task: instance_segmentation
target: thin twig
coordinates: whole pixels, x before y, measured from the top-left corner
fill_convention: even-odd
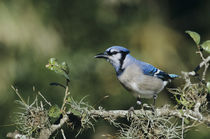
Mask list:
[[[61,128],[61,134],[62,132],[63,139],[66,139],[64,132],[63,128],[62,130]]]
[[[188,83],[190,83],[190,79],[189,76],[194,76],[198,75],[197,72],[204,66],[205,66],[204,69],[203,73],[202,74],[202,80],[205,81],[205,79],[206,73],[209,67],[210,60],[210,56],[209,56],[203,60],[193,71],[189,72],[182,72],[182,73],[184,77],[183,78],[185,79],[186,83],[190,84]]]
[[[50,102],[48,101],[47,100],[41,93],[40,90],[38,93],[44,100],[49,106],[52,106]]]
[[[204,57],[202,51],[201,50],[201,46],[199,45],[197,45],[198,51],[195,53],[198,53],[203,61],[198,65],[200,66],[195,69],[199,70],[202,66],[206,65],[205,66],[202,76],[202,80],[205,81],[205,78],[207,70],[209,66],[210,56],[209,56],[206,58]]]
[[[63,103],[61,109],[62,113],[63,111],[64,113],[65,105],[67,102],[67,98],[70,93],[69,92],[68,86],[66,86],[65,95],[64,96]]]
[[[20,99],[23,103],[27,105],[23,98],[21,96],[18,91],[18,89],[17,89],[13,86],[11,86],[12,88]]]
[[[202,51],[198,50],[200,51],[195,52],[199,54],[200,54],[201,59],[204,60],[206,59],[204,57]],[[199,45],[199,47],[200,47],[200,46]],[[199,48],[198,47],[198,49],[199,49]]]
[[[182,119],[182,133],[181,138],[184,139],[184,116]]]
[[[205,80],[206,73],[209,66],[209,63],[207,62],[205,62],[205,66],[202,77],[202,80]],[[209,58],[210,60],[210,55]],[[208,57],[207,56],[207,58],[208,58]],[[205,61],[206,61],[206,60],[205,59]]]

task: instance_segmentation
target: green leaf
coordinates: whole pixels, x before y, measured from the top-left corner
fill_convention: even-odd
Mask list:
[[[55,73],[63,75],[66,79],[70,80],[68,73],[69,73],[69,68],[67,64],[65,63],[67,62],[63,62],[60,64],[58,63],[56,58],[50,58],[47,65],[46,64],[46,68],[48,68],[50,70],[54,71]]]
[[[191,31],[186,31],[184,32],[190,35],[190,36],[194,41],[198,46],[200,42],[200,35],[198,33]]]
[[[210,93],[210,82],[207,82],[207,85],[208,93]]]
[[[210,40],[209,40],[205,41],[205,42],[201,44],[201,46],[206,52],[210,53]]]
[[[68,74],[69,72],[69,68],[66,62],[62,62],[61,64],[61,68]]]
[[[49,117],[56,118],[60,117],[61,112],[60,108],[56,105],[52,105],[54,106],[51,106],[48,113]]]
[[[77,110],[72,108],[70,108],[71,114],[72,112],[75,116],[79,116],[79,118],[82,114]]]

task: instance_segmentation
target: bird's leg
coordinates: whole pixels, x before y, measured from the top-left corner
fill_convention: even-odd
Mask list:
[[[140,95],[138,95],[137,98],[137,103],[136,101],[137,105],[141,105]]]
[[[155,111],[155,107],[157,96],[156,92],[153,96],[153,102],[152,109],[154,113]]]
[[[134,113],[135,115],[134,111],[134,107],[133,106],[129,108],[127,118],[128,121],[132,120],[132,117]]]
[[[137,101],[135,105],[129,108],[128,113],[128,117],[131,117],[132,114],[136,114],[134,112],[135,109],[133,109],[139,106],[141,106],[142,102],[141,104],[140,98],[140,95],[137,96]]]
[[[141,106],[141,104],[142,104],[140,99],[140,95],[137,96],[137,101],[135,105],[129,108],[129,111],[134,111],[135,108],[139,106]]]
[[[156,92],[153,96],[153,107],[154,105],[155,107],[157,96]]]

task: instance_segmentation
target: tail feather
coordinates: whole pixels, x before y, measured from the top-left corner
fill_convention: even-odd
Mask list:
[[[178,78],[179,76],[180,75],[173,74],[169,74],[169,76],[173,79],[174,78]]]

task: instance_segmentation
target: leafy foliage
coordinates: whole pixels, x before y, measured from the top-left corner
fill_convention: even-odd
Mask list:
[[[210,93],[210,82],[207,82],[207,85],[208,93]]]
[[[62,62],[61,64],[58,63],[56,58],[50,58],[48,64],[47,63],[46,68],[48,68],[50,70],[54,71],[56,73],[63,75],[66,79],[70,80],[69,75],[69,67],[66,62]]]
[[[61,112],[60,107],[59,109],[58,105],[54,105],[52,106],[51,106],[48,113],[49,117],[56,118],[58,118],[60,116]]]
[[[193,31],[185,31],[189,36],[190,34],[190,36],[198,46],[200,43],[200,35],[197,33]]]
[[[210,53],[210,40],[208,40],[204,42],[201,44],[201,46],[206,52]]]
[[[189,35],[191,35],[189,36],[193,39],[197,46],[201,45],[200,46],[207,52],[210,53],[210,40],[208,40],[204,42],[201,44],[200,43],[200,35],[197,33],[193,31],[184,31]]]

